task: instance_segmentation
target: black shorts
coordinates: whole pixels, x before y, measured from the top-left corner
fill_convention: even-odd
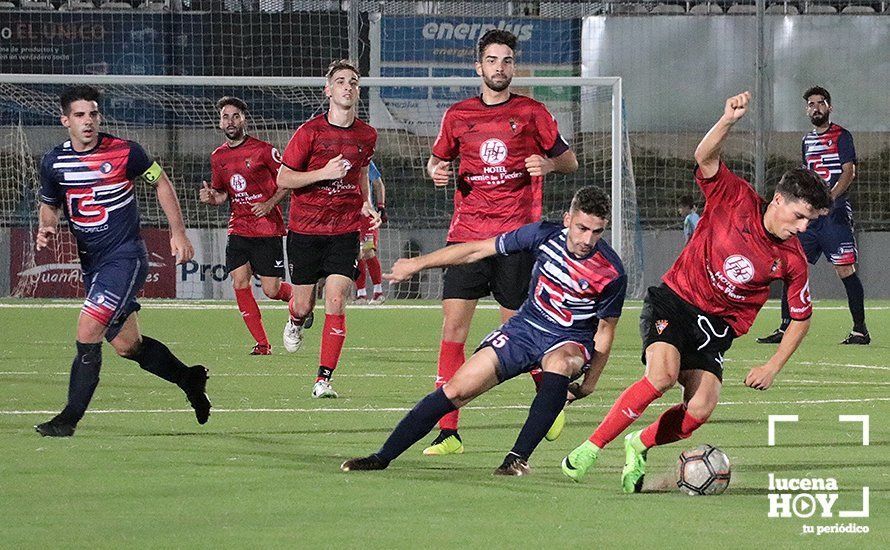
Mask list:
[[[496,255],[471,264],[453,266],[445,269],[443,285],[443,299],[457,299],[476,300],[491,294],[500,305],[511,310],[518,310],[528,295],[532,269],[535,261],[533,253],[523,251],[506,256]]]
[[[703,370],[713,373],[722,381],[723,371],[723,354],[731,347],[735,334],[729,325],[720,317],[705,313],[680,298],[666,284],[656,287],[650,287],[645,298],[640,318],[640,331],[643,343],[642,362],[646,363],[645,351],[653,342],[665,342],[674,346],[679,350],[681,358],[681,370]]]
[[[314,284],[320,279],[333,274],[343,275],[353,280],[357,277],[358,272],[357,268],[360,249],[358,231],[339,235],[307,235],[288,231],[287,239],[287,251],[291,282],[298,285]]]
[[[226,267],[229,272],[246,264],[250,264],[253,272],[261,276],[283,278],[285,274],[283,249],[281,237],[246,237],[238,235],[230,235],[226,248]]]

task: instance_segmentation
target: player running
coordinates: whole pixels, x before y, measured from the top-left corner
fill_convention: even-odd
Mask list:
[[[50,246],[63,210],[76,240],[82,269],[86,299],[77,322],[76,353],[70,372],[67,404],[58,416],[34,427],[43,436],[64,437],[72,435],[87,409],[98,383],[102,359],[102,339],[107,340],[121,357],[137,362],[141,368],[180,387],[184,391],[200,425],[208,421],[211,405],[205,391],[209,371],[202,365],[186,366],[162,343],[140,333],[137,314],[141,306],[135,299],[145,283],[149,265],[146,246],[140,235],[140,218],[135,189],[136,185],[152,185],[169,224],[171,253],[179,264],[188,261],[195,253],[187,237],[176,192],[160,165],[151,159],[139,144],[100,132],[102,118],[99,109],[100,93],[90,86],[76,86],[65,89],[60,97],[62,125],[68,130],[69,139],[46,154],[40,165],[39,227],[36,239],[37,250]]]
[[[426,169],[437,187],[447,186],[452,178],[451,161],[460,156],[454,200],[454,212],[447,238],[448,244],[486,239],[541,219],[543,178],[551,172],[570,173],[578,169],[576,157],[560,134],[555,119],[541,102],[511,92],[517,37],[510,32],[496,29],[485,33],[478,41],[476,71],[482,81],[480,95],[457,103],[446,111]],[[437,368],[436,387],[444,385],[465,361],[465,344],[478,299],[491,294],[501,307],[501,319],[506,322],[522,304],[534,261],[531,253],[520,252],[507,256],[491,257],[477,263],[449,267],[444,274],[442,307],[444,319]],[[464,449],[458,430],[459,413],[455,411],[440,420],[440,434],[423,453],[429,455],[461,453]]]
[[[808,332],[811,312],[806,259],[797,236],[830,205],[829,193],[818,175],[802,168],[786,171],[769,203],[760,198],[749,183],[735,175],[720,161],[721,150],[728,132],[746,114],[751,94],[745,92],[726,100],[723,114],[695,150],[696,180],[705,197],[705,208],[695,232],[658,287],[649,287],[641,315],[645,376],[624,391],[590,438],[570,453],[562,462],[562,472],[579,482],[596,461],[599,452],[645,412],[646,407],[678,382],[683,386],[683,402],[665,411],[653,424],[625,436],[626,462],[621,476],[624,492],[640,492],[643,482],[648,449],[687,438],[707,421],[717,404],[722,386],[724,354],[736,338],[745,334],[768,297],[770,282],[780,279],[787,283],[792,320],[778,351],[764,364],[751,369],[744,380],[748,387],[766,391]]]
[[[806,105],[806,112],[814,128],[802,138],[802,157],[804,166],[815,172],[828,183],[833,204],[829,213],[815,221],[799,237],[808,261],[815,266],[821,253],[832,263],[838,276],[844,285],[853,322],[852,330],[840,344],[869,345],[871,339],[865,323],[864,290],[856,269],[858,254],[853,228],[852,210],[847,193],[856,175],[856,155],[852,135],[848,130],[830,121],[832,106],[830,93],[824,88],[817,86],[807,90],[803,95]],[[757,339],[757,343],[780,343],[790,320],[788,303],[783,294],[781,326],[770,335]]]
[[[497,255],[504,256],[521,251],[532,253],[536,259],[526,299],[517,313],[485,338],[476,351],[457,371],[451,379],[421,400],[401,421],[378,452],[367,457],[348,460],[340,466],[343,471],[385,469],[391,462],[428,433],[442,416],[458,409],[498,384],[540,365],[543,369],[541,384],[514,446],[494,474],[523,476],[530,472],[528,459],[563,408],[570,379],[585,374],[584,381],[573,390],[579,397],[591,393],[608,359],[625,296],[627,280],[620,258],[601,237],[610,216],[609,197],[597,188],[585,187],[576,193],[562,223],[536,222],[485,240],[452,245],[413,259],[399,259],[385,278],[394,282],[406,280],[419,271],[430,268],[467,264]]]
[[[282,281],[285,273],[282,237],[286,234],[280,204],[288,190],[277,188],[276,181],[281,157],[272,145],[247,134],[247,104],[239,98],[224,96],[215,104],[220,115],[219,127],[227,140],[211,154],[212,183],[203,182],[199,201],[212,205],[221,205],[229,199],[231,203],[226,252],[226,268],[232,279],[235,296],[241,316],[256,343],[249,355],[271,355],[271,349],[262,320],[261,313],[253,294],[251,279],[255,273],[259,276],[263,292],[270,299],[289,302],[292,294],[291,285]]]
[[[339,396],[329,383],[338,363],[346,335],[345,306],[355,278],[359,251],[359,233],[362,215],[372,218],[371,229],[380,225],[379,215],[370,203],[368,169],[375,147],[378,132],[357,117],[355,107],[359,99],[359,72],[352,64],[342,60],[331,64],[326,75],[325,93],[329,99],[328,111],[309,120],[297,129],[285,150],[277,182],[279,188],[292,190],[287,241],[287,252],[293,292],[289,306],[290,317],[282,335],[287,352],[296,352],[302,345],[302,334],[313,308],[315,287],[318,279],[324,279],[325,319],[321,342],[318,374],[311,395],[315,398],[335,398]]]

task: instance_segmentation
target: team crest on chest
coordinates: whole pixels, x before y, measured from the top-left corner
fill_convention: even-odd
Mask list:
[[[657,332],[660,336],[666,328],[669,324],[670,323],[666,320],[664,319],[660,319],[655,322],[655,327],[657,331]]]
[[[782,264],[781,259],[776,258],[778,259],[774,259],[772,265],[770,269],[770,274],[774,273],[779,270]]]
[[[752,262],[744,256],[736,254],[728,257],[724,262],[723,267],[723,271],[727,278],[734,283],[741,284],[748,282],[754,277],[754,267]]]
[[[101,173],[106,174],[110,173],[112,171],[113,167],[111,163],[106,161],[107,162],[102,163],[102,164],[99,169]]]
[[[515,119],[514,118],[510,118],[509,123],[511,130],[515,133],[517,130],[517,123]]]
[[[491,138],[487,140],[480,146],[479,155],[482,161],[489,165],[493,166],[502,164],[507,159],[508,150],[506,144],[498,138]]]
[[[242,192],[246,189],[247,185],[246,179],[240,174],[237,173],[231,176],[230,185],[235,192]]]

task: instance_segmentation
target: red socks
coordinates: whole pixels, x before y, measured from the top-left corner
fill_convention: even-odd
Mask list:
[[[285,282],[281,282],[279,291],[277,295],[271,299],[287,302],[289,302],[292,296],[292,285]]]
[[[647,378],[643,377],[624,391],[615,402],[606,416],[590,437],[590,441],[599,448],[603,448],[610,442],[616,438],[642,414],[650,403],[663,395],[656,389]]]
[[[322,335],[319,365],[332,371],[336,368],[338,363],[345,340],[346,332],[345,315],[326,314]]]
[[[367,260],[359,260],[357,268],[358,270],[358,275],[355,282],[356,291],[364,290],[366,286],[366,270]]]
[[[269,344],[265,330],[263,325],[260,311],[252,292],[252,287],[240,289],[234,289],[235,294],[238,307],[244,321],[249,331],[257,343],[268,346]]]
[[[529,373],[535,385],[536,392],[540,390],[541,383],[543,378],[543,370],[539,367],[537,367],[532,370]]]
[[[465,352],[463,343],[444,341],[440,342],[440,351],[438,360],[437,375],[435,386],[437,390],[439,388],[451,379],[454,374],[465,361]],[[459,410],[455,410],[444,415],[439,421],[439,426],[441,430],[458,430]]]
[[[381,284],[382,280],[382,270],[380,262],[378,256],[373,256],[375,257],[365,260],[368,270],[372,284],[377,285]]]
[[[683,439],[689,438],[693,432],[705,423],[708,419],[697,419],[689,414],[684,404],[679,404],[663,412],[658,419],[643,430],[640,437],[643,444],[648,448],[658,445],[665,445]]]

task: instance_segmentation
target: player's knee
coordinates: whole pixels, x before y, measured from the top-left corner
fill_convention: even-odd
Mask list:
[[[673,387],[677,382],[677,374],[675,373],[663,371],[657,372],[647,372],[646,377],[649,381],[659,392],[664,393]]]
[[[458,384],[454,384],[447,382],[441,387],[445,395],[456,407],[460,407],[472,398],[462,386]]]
[[[126,359],[133,359],[139,355],[142,345],[142,340],[140,339],[135,341],[112,341],[112,345],[119,356]]]
[[[701,423],[706,422],[715,409],[717,402],[716,400],[708,399],[694,399],[686,404],[687,413]]]
[[[842,265],[834,266],[839,278],[843,279],[848,277],[852,275],[856,272],[855,264],[851,265]]]
[[[263,285],[262,288],[264,295],[268,298],[273,299],[277,297],[279,293],[280,289],[280,285]]]

